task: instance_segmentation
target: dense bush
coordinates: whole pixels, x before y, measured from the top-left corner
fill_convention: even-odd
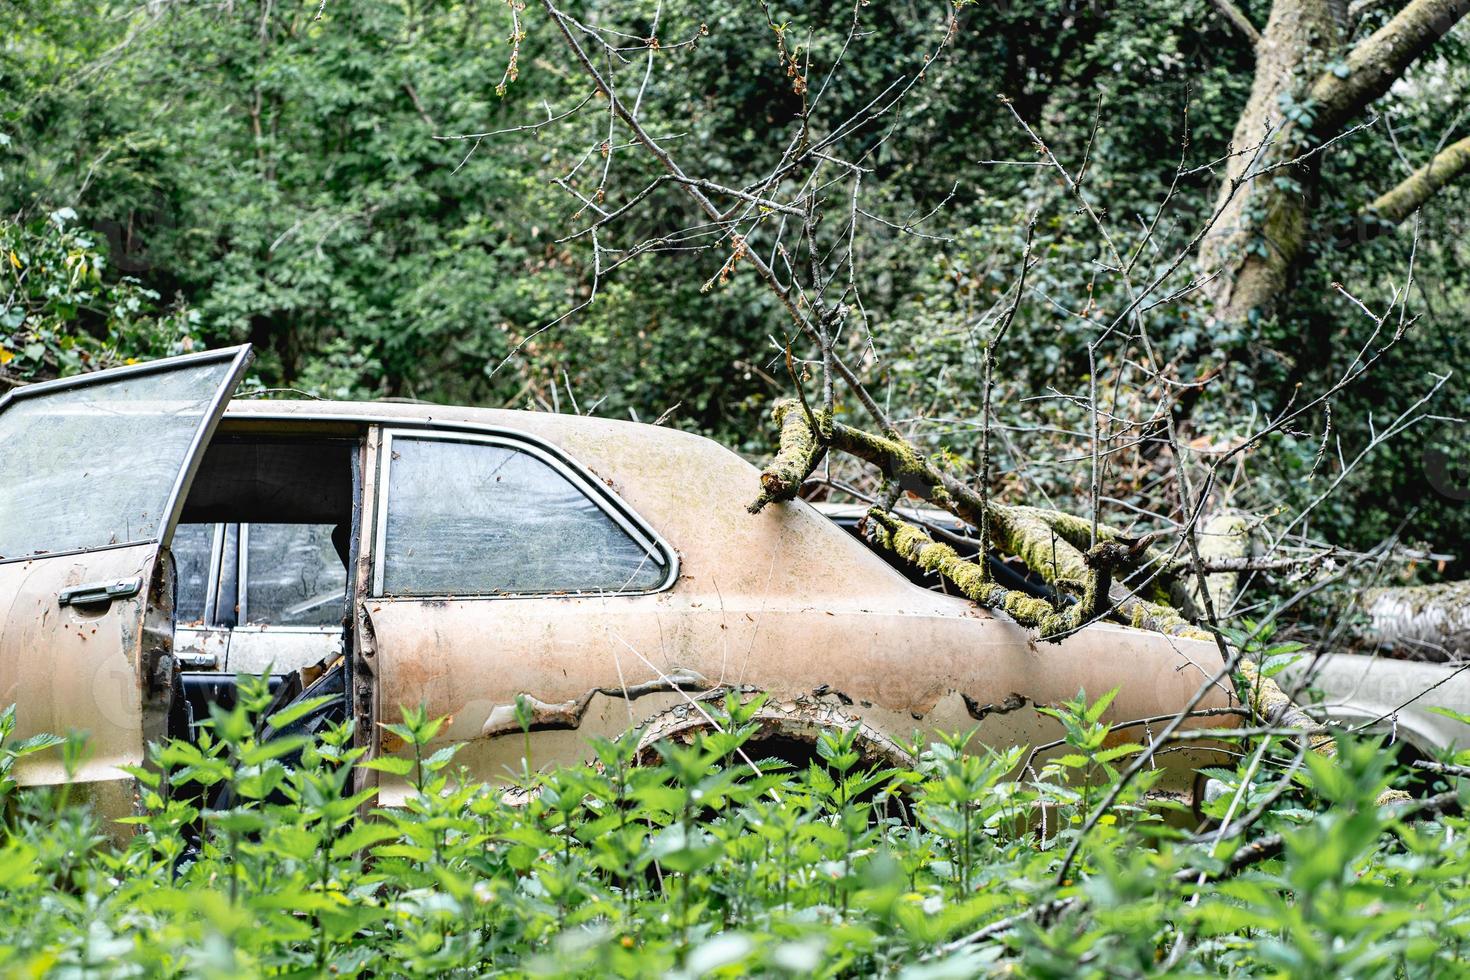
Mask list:
[[[0,276],[6,297],[0,301],[0,382],[24,382],[203,349],[197,312],[177,303],[170,309],[161,309],[161,296],[132,277],[109,275],[105,249],[95,235],[77,227],[75,211],[66,207],[25,223],[0,217]]]
[[[347,726],[313,740],[258,741],[251,716],[269,701],[263,683],[244,679],[239,708],[215,711],[201,740],[153,747],[134,838],[118,846],[68,791],[18,791],[7,775],[19,756],[53,750],[74,766],[80,739],[5,744],[0,782],[8,806],[0,858],[0,969],[9,975],[644,975],[965,976],[1019,971],[1033,976],[1126,976],[1170,972],[1321,976],[1437,976],[1458,972],[1470,907],[1466,819],[1444,815],[1412,824],[1371,802],[1395,773],[1391,752],[1374,742],[1344,742],[1337,762],[1309,754],[1294,779],[1282,777],[1295,753],[1247,752],[1239,770],[1214,772],[1224,790],[1204,807],[1212,819],[1246,831],[1188,833],[1142,796],[1151,778],[1124,789],[1058,884],[1054,880],[1084,818],[1118,787],[1116,767],[1138,750],[1098,721],[1108,699],[1056,710],[1067,731],[1068,753],[1014,781],[1021,752],[965,754],[962,737],[930,746],[914,770],[862,771],[851,734],[824,735],[806,770],[743,756],[754,706],[725,702],[720,733],[660,748],[664,766],[635,767],[627,743],[596,742],[597,766],[518,774],[521,804],[456,770],[452,750],[423,753],[440,724],[413,711],[391,729],[416,750],[413,759],[362,760]],[[416,787],[402,808],[361,813],[371,794],[352,794],[351,773],[360,764],[405,777]]]

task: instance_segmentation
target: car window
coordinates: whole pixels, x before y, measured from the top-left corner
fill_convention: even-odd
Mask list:
[[[4,446],[4,478],[0,483],[0,557],[13,558],[36,553],[69,551],[159,540],[174,485],[189,457],[189,450],[219,390],[231,375],[232,365],[224,360],[61,389],[12,402],[0,416],[0,446]]]
[[[232,627],[238,623],[239,604],[240,542],[240,524],[225,524],[221,551],[220,572],[213,606],[206,605],[206,614],[212,625]]]
[[[204,620],[216,524],[205,523],[181,524],[176,527],[170,549],[175,561],[176,593],[175,618],[179,623],[195,623]]]
[[[497,594],[642,591],[658,587],[667,575],[661,555],[637,541],[560,471],[535,456],[503,445],[395,435],[392,440],[382,554],[382,591],[389,595]]]
[[[340,624],[344,613],[346,569],[332,540],[334,524],[245,524],[246,582],[245,622],[254,625],[329,626]]]

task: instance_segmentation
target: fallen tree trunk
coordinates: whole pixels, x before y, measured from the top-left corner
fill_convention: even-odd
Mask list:
[[[1372,589],[1364,595],[1363,606],[1372,621],[1368,637],[1374,642],[1399,654],[1417,659],[1442,661],[1470,659],[1470,581],[1459,581],[1425,586]]]
[[[1242,559],[1248,556],[1250,549],[1250,524],[1244,515],[1231,511],[1223,511],[1204,521],[1198,545],[1201,558],[1207,561],[1214,559]],[[1205,578],[1212,609],[1223,618],[1234,604],[1239,587],[1239,571],[1223,571],[1209,574]]]

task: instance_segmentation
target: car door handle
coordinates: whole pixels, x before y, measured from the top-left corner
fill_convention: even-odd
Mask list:
[[[112,580],[85,584],[64,589],[58,595],[58,602],[60,606],[75,605],[88,605],[106,603],[135,595],[142,590],[142,577],[135,577],[130,579]]]

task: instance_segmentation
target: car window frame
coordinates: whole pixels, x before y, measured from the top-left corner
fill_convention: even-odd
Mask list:
[[[118,380],[166,373],[215,361],[230,363],[230,368],[205,406],[186,452],[185,464],[176,474],[156,536],[96,546],[1,557],[0,564],[90,554],[151,544],[157,549],[167,548],[182,512],[185,492],[196,476],[205,446],[211,438],[250,361],[251,345],[243,345],[175,356],[81,375],[22,385],[0,396],[0,413],[22,401],[74,388],[107,384]]]
[[[224,560],[228,530],[228,524],[221,522],[213,522],[212,532],[210,536],[211,546],[208,578],[206,582],[206,593],[202,621],[205,626],[217,626],[220,621],[219,612],[224,571]]]
[[[584,467],[554,445],[528,433],[506,430],[430,428],[399,424],[380,428],[374,498],[372,566],[368,592],[372,598],[387,601],[462,600],[504,600],[545,598],[630,597],[654,594],[671,589],[680,573],[677,551],[645,520]],[[392,492],[391,471],[394,438],[477,444],[522,452],[552,468],[636,543],[661,562],[665,574],[656,586],[643,589],[517,592],[443,592],[431,594],[385,594],[383,586],[387,560],[386,545],[388,506]]]
[[[314,625],[265,623],[249,621],[248,590],[250,567],[247,551],[251,524],[260,522],[217,522],[208,522],[213,528],[210,538],[209,561],[210,567],[206,584],[204,614],[200,622],[178,625],[180,629],[205,630],[237,632],[286,631],[305,633],[340,632],[341,626],[335,623]],[[236,542],[232,588],[226,590],[224,574],[227,568],[225,554],[232,529]],[[221,613],[227,603],[232,604],[237,611],[235,622],[231,622]],[[351,587],[344,568],[344,586]]]

